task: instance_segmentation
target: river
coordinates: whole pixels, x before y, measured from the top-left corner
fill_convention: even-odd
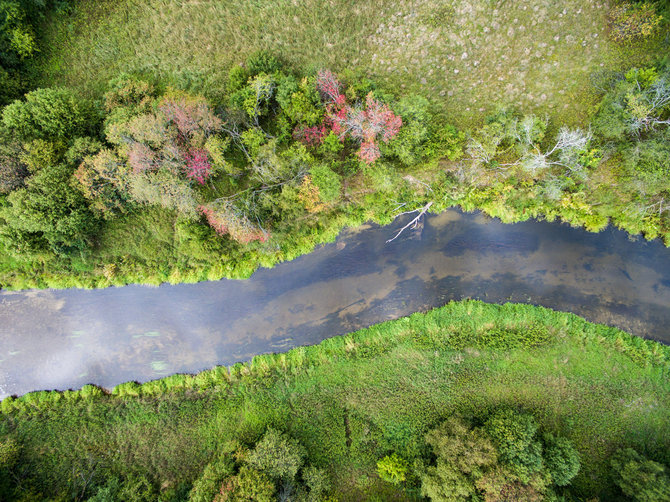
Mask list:
[[[255,273],[250,279],[148,287],[135,285],[95,290],[35,290],[0,293],[0,397],[36,390],[77,388],[89,382],[108,388],[128,380],[144,381],[179,372],[191,372],[250,359],[254,354],[285,351],[297,345],[311,344],[379,322],[442,305],[451,300],[470,298],[499,303],[509,301],[541,305],[581,315],[591,321],[617,326],[634,334],[670,343],[670,251],[657,241],[631,240],[626,233],[610,228],[596,235],[564,224],[532,221],[507,225],[478,213],[465,213],[454,209],[426,217],[423,229],[407,231],[393,243],[385,243],[408,220],[399,220],[386,227],[368,225],[343,232],[334,243],[322,246],[306,256]]]

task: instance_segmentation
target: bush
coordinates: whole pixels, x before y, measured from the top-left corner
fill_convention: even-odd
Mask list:
[[[279,58],[271,52],[266,50],[259,50],[248,56],[245,63],[247,72],[251,76],[255,76],[262,73],[271,74],[282,69],[283,64]]]
[[[324,164],[315,164],[310,170],[310,176],[315,186],[318,187],[319,192],[319,196],[323,202],[329,203],[338,200],[340,196],[341,186],[340,176],[336,173],[328,166]]]
[[[656,14],[656,10],[655,6],[652,2],[647,1],[638,3],[624,2],[613,7],[610,11],[609,16],[610,38],[616,42],[625,43],[649,37],[656,31],[661,21],[661,16]]]
[[[377,472],[380,478],[383,480],[396,485],[400,484],[406,480],[409,467],[409,465],[407,461],[401,458],[394,452],[391,456],[386,456],[377,462]]]

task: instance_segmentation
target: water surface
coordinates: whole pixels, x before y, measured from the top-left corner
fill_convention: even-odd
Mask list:
[[[382,321],[445,304],[449,300],[472,298],[499,303],[508,301],[537,304],[579,314],[592,321],[617,326],[637,335],[670,342],[670,251],[659,242],[631,241],[626,233],[609,228],[597,235],[562,224],[532,221],[506,225],[477,213],[467,214],[454,209],[426,218],[424,228],[407,232],[390,244],[385,243],[407,220],[399,220],[387,228],[370,225],[343,232],[336,242],[290,262],[256,272],[250,280],[208,282],[157,287],[130,286],[95,290],[0,292],[0,397],[41,389],[77,388],[91,382],[108,388],[127,380],[145,381],[178,372],[195,372],[217,365],[246,360],[259,353],[286,351],[293,346],[311,344]]]

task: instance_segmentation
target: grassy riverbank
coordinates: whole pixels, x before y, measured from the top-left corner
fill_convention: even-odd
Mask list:
[[[177,375],[145,384],[121,384],[108,394],[90,385],[80,391],[30,393],[18,399],[7,398],[1,403],[0,437],[3,442],[15,440],[20,451],[10,476],[17,498],[34,499],[87,498],[115,477],[122,483],[142,483],[154,499],[160,491],[162,500],[186,500],[188,490],[208,462],[233,444],[252,446],[269,426],[285,432],[305,446],[309,464],[326,470],[336,500],[404,500],[416,497],[416,479],[397,487],[378,479],[375,462],[393,451],[409,461],[426,456],[423,435],[447,417],[458,415],[480,424],[495,410],[507,407],[534,414],[541,431],[567,437],[578,450],[582,465],[578,475],[564,491],[569,500],[613,500],[617,492],[610,476],[610,459],[619,448],[630,447],[658,462],[670,464],[670,385],[670,348],[604,326],[591,324],[573,315],[525,305],[508,304],[500,306],[464,301],[325,341],[316,346],[297,348],[285,354],[258,356],[250,363],[215,369],[193,376]]]

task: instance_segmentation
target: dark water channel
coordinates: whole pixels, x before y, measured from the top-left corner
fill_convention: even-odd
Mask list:
[[[634,334],[670,343],[670,251],[659,242],[630,241],[626,233],[609,228],[597,235],[556,223],[530,222],[507,225],[480,215],[451,210],[426,219],[423,230],[409,231],[390,244],[384,244],[404,222],[399,220],[389,227],[368,226],[344,232],[336,241],[296,260],[258,271],[251,279],[158,287],[131,286],[98,290],[0,292],[0,397],[32,390],[77,388],[91,382],[108,388],[127,380],[145,381],[178,372],[195,372],[217,365],[250,359],[254,354],[284,351],[298,345],[311,344],[376,323],[440,305],[453,299],[474,298],[490,302],[510,301],[537,304],[581,315],[592,321],[618,326]]]

